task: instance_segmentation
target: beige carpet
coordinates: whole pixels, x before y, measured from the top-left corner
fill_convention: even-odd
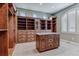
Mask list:
[[[60,43],[60,47],[58,49],[50,50],[45,52],[39,53],[36,49],[35,42],[25,43],[17,44],[14,50],[13,55],[14,56],[79,56],[79,44],[74,42],[63,40],[61,40]]]

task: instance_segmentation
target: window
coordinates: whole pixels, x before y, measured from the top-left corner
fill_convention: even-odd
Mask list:
[[[75,10],[71,10],[73,11],[69,11],[68,14],[68,32],[75,32],[75,26],[76,28],[75,23]]]
[[[77,9],[77,23],[76,21],[77,25],[77,32],[79,32],[79,9]]]
[[[61,21],[61,32],[76,32],[76,11],[74,10],[70,10],[69,12],[64,14],[63,16],[62,14]]]
[[[66,14],[62,15],[61,20],[61,31],[63,32],[67,32],[67,13],[64,13]]]

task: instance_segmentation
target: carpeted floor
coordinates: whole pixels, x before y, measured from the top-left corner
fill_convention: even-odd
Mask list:
[[[16,46],[13,53],[13,56],[79,56],[79,44],[74,42],[63,40],[61,40],[60,43],[60,47],[56,49],[47,51],[45,52],[39,53],[36,49],[36,47],[35,42],[24,43],[18,44]]]

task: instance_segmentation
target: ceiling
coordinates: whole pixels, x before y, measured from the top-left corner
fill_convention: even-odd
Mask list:
[[[38,11],[49,13],[51,13],[51,14],[59,11],[75,3],[15,3],[14,5],[18,8],[28,9]]]

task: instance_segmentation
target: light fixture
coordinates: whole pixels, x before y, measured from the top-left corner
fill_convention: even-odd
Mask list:
[[[54,6],[51,8],[56,8]]]
[[[33,17],[37,17],[37,15],[35,14],[33,14]]]
[[[46,16],[43,16],[44,19],[46,19]]]
[[[43,3],[40,3],[41,6]]]

